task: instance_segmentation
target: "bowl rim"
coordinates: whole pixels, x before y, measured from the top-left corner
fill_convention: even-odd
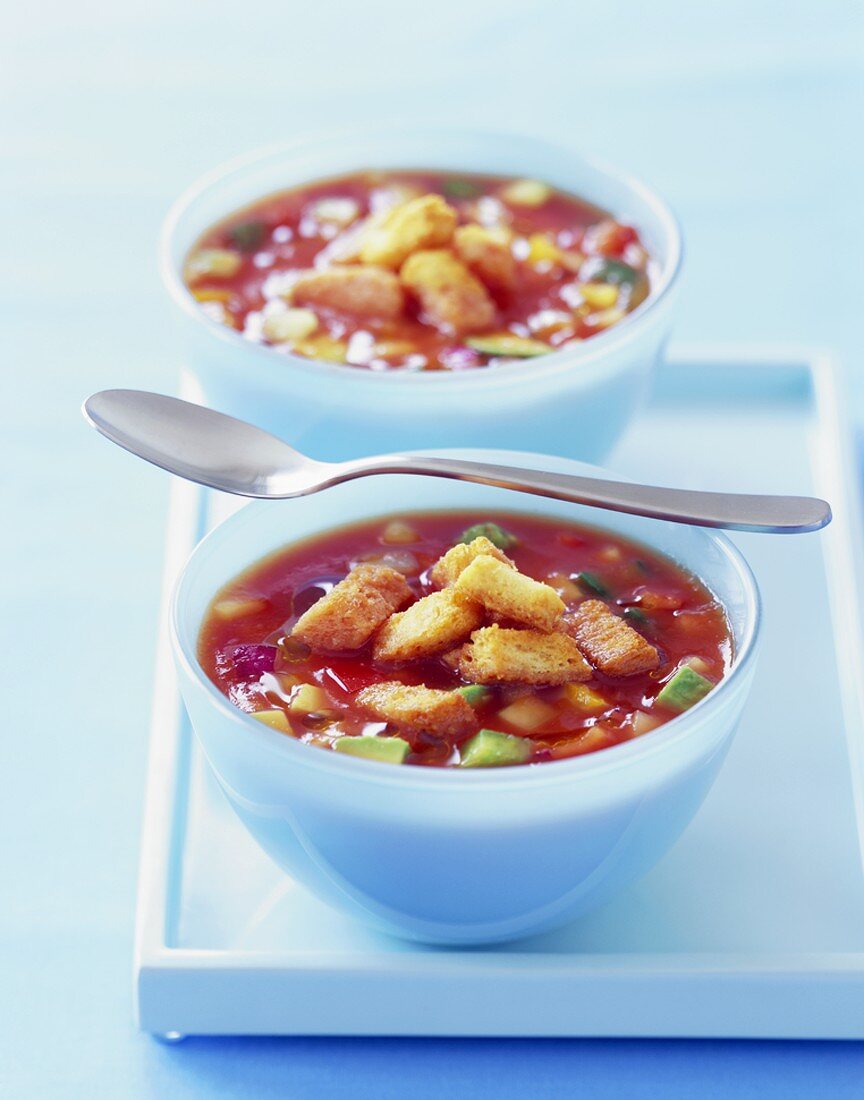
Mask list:
[[[670,297],[678,283],[684,255],[683,239],[679,221],[663,197],[635,176],[592,156],[586,156],[567,144],[532,135],[491,128],[475,129],[449,126],[399,127],[370,126],[352,130],[333,130],[297,135],[291,140],[272,143],[224,161],[196,179],[172,204],[163,222],[159,238],[159,270],[164,287],[176,308],[234,351],[253,357],[276,387],[290,381],[294,369],[322,380],[367,380],[363,384],[393,387],[409,385],[462,387],[487,384],[483,380],[493,376],[499,384],[567,370],[578,363],[582,374],[587,367],[601,368],[605,357],[638,339],[645,324]],[[576,346],[561,348],[529,363],[515,360],[490,370],[430,371],[375,371],[356,366],[313,360],[250,341],[238,332],[209,317],[198,306],[184,282],[180,268],[172,259],[174,240],[184,214],[198,198],[226,178],[274,157],[295,155],[343,140],[383,136],[397,142],[402,132],[432,140],[472,139],[530,143],[536,148],[558,149],[599,176],[604,176],[635,195],[651,209],[668,247],[668,259],[646,300],[610,329],[605,330]],[[390,170],[400,170],[397,163]]]
[[[399,767],[321,749],[285,736],[232,705],[206,674],[197,659],[197,635],[191,639],[181,619],[181,601],[197,567],[220,550],[222,540],[235,529],[251,523],[272,501],[254,501],[244,506],[213,528],[193,550],[176,580],[170,600],[169,629],[175,658],[184,672],[204,690],[210,702],[237,727],[238,736],[253,737],[256,746],[288,763],[334,773],[344,778],[378,783],[390,787],[418,787],[450,794],[481,789],[524,788],[579,781],[621,770],[635,770],[645,761],[668,752],[703,728],[753,663],[761,634],[762,598],[753,571],[741,551],[722,532],[702,527],[696,529],[719,550],[739,581],[744,598],[744,628],[729,671],[709,694],[687,711],[646,735],[599,751],[557,761],[483,769],[437,768],[414,766]],[[526,453],[520,457],[568,463],[604,473],[609,471],[572,460]],[[486,451],[491,460],[512,452]],[[327,532],[335,523],[319,526],[313,534]],[[698,570],[691,571],[711,589]]]

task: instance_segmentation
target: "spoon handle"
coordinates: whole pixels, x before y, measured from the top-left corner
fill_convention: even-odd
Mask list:
[[[762,533],[798,533],[817,530],[831,522],[831,509],[827,502],[818,498],[791,496],[737,494],[676,489],[445,458],[404,455],[389,455],[345,464],[332,483],[370,474],[390,473],[421,474],[479,483],[614,511],[707,527]]]

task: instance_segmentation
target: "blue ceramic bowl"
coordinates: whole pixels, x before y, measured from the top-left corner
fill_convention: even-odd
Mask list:
[[[339,460],[382,451],[451,446],[500,446],[557,453],[592,461],[602,460],[625,429],[642,400],[669,331],[682,246],[676,220],[663,202],[639,182],[564,148],[537,139],[484,132],[387,128],[362,130],[297,141],[239,159],[211,173],[180,198],[167,219],[162,240],[161,272],[179,321],[184,363],[200,384],[204,400],[213,407],[258,424],[317,458]],[[582,197],[636,226],[654,260],[653,291],[645,302],[616,326],[580,344],[530,361],[515,362],[490,369],[453,372],[375,372],[355,367],[312,361],[253,343],[205,315],[182,283],[182,264],[189,249],[210,225],[262,196],[318,178],[342,174],[364,167],[444,169],[535,176]]]
[[[701,578],[726,608],[734,636],[735,656],[731,672],[702,702],[654,732],[596,753],[541,765],[466,771],[380,764],[308,746],[269,729],[233,707],[204,674],[196,658],[196,639],[205,611],[216,590],[261,557],[287,543],[345,523],[403,509],[516,509],[597,524],[597,510],[519,496],[489,487],[398,474],[341,485],[315,497],[248,505],[213,531],[194,552],[179,581],[173,604],[173,640],[182,691],[197,737],[232,806],[255,838],[280,866],[329,903],[377,927],[417,940],[445,944],[475,944],[511,939],[557,925],[604,901],[650,868],[671,845],[695,813],[718,772],[752,685],[760,610],[757,586],[746,563],[727,538],[707,530],[603,512],[602,526],[664,552]],[[461,451],[448,454],[578,474],[603,472],[568,460],[507,452]]]

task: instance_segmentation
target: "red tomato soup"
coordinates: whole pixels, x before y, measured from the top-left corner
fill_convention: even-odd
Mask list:
[[[650,732],[697,703],[724,677],[733,656],[725,611],[699,580],[656,552],[600,530],[523,514],[482,515],[442,512],[385,517],[338,529],[274,553],[225,586],[211,603],[200,631],[198,654],[205,672],[234,705],[283,734],[322,748],[381,761],[443,767],[482,767],[545,762],[597,751]]]
[[[377,370],[460,370],[539,356],[586,339],[621,322],[650,292],[652,264],[636,230],[576,197],[534,180],[434,171],[365,172],[319,181],[262,199],[205,232],[186,258],[184,276],[189,290],[209,316],[258,343],[310,358]]]

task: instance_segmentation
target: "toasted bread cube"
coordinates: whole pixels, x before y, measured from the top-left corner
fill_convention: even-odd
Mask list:
[[[483,282],[494,291],[508,291],[513,288],[516,276],[516,260],[511,251],[508,232],[473,224],[458,227],[454,235],[454,244],[457,255]]]
[[[380,267],[364,266],[348,266],[308,272],[295,281],[291,290],[291,300],[294,305],[324,307],[363,318],[368,317],[388,320],[400,317],[404,306],[404,293],[396,275]]]
[[[362,564],[357,566],[328,593],[311,606],[299,619],[293,629],[292,634],[315,650],[334,651],[353,650],[363,646],[393,612],[408,602],[413,594],[403,574],[394,569],[380,565]]]
[[[658,651],[641,635],[613,612],[601,600],[588,600],[579,605],[568,625],[568,630],[589,662],[599,671],[611,677],[626,677],[656,669],[660,662]]]
[[[485,536],[479,536],[467,544],[460,543],[453,546],[433,565],[429,575],[433,583],[443,588],[453,584],[466,567],[479,555],[488,555],[514,568],[514,563]]]
[[[460,692],[408,685],[393,681],[387,681],[362,689],[354,699],[373,717],[392,723],[407,734],[431,733],[443,737],[461,738],[475,732],[480,724],[473,708]]]
[[[486,684],[503,683],[519,683],[541,685],[557,685],[588,680],[592,675],[591,670],[573,639],[563,633],[545,633],[540,631],[502,628],[496,624],[474,631],[469,642],[460,649],[456,662],[461,676],[469,682]],[[448,653],[446,660],[453,660]]]
[[[457,595],[474,600],[501,617],[523,623],[542,631],[551,631],[565,608],[564,602],[550,586],[526,576],[514,568],[489,555],[479,555],[460,573],[454,585]]]
[[[443,652],[466,638],[483,621],[483,612],[478,604],[460,598],[449,588],[424,596],[405,611],[391,615],[374,640],[374,658],[383,662],[404,662],[421,659]]]
[[[403,284],[418,300],[425,315],[436,328],[445,333],[458,334],[488,329],[495,320],[495,306],[485,287],[453,253],[446,249],[415,252],[407,259],[400,272]]]
[[[457,213],[440,195],[427,194],[394,206],[381,218],[376,218],[368,227],[361,244],[360,257],[364,263],[373,264],[392,269],[398,269],[411,253],[423,249],[435,248],[449,243],[457,224]]]

